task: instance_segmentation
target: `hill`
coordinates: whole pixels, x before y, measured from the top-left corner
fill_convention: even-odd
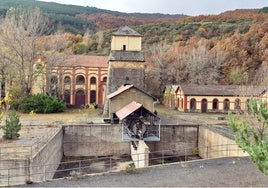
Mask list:
[[[122,25],[130,25],[128,26],[140,25],[148,23],[156,23],[160,20],[162,21],[181,18],[187,16],[183,15],[154,14],[132,13],[125,13],[95,8],[96,7],[88,7],[71,5],[67,5],[50,2],[45,2],[33,0],[0,0],[0,15],[5,15],[6,11],[11,7],[17,8],[18,7],[23,8],[40,7],[43,12],[47,14],[48,17],[54,21],[54,28],[59,24],[64,27],[65,31],[75,34],[84,34],[87,29],[94,31],[97,31],[101,29],[107,29],[116,28]]]

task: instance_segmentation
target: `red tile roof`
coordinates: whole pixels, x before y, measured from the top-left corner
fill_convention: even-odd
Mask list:
[[[69,56],[64,62],[58,66],[67,66],[76,67],[80,66],[85,67],[97,67],[108,68],[108,56],[97,56],[79,55],[71,55],[73,56]]]
[[[134,101],[132,101],[132,102],[122,108],[118,111],[116,113],[117,117],[121,120],[125,118],[137,110],[142,107],[142,104],[138,103]]]

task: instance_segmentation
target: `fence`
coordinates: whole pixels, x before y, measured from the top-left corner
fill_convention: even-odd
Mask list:
[[[56,179],[65,177],[78,178],[83,175],[87,174],[105,172],[110,172],[118,170],[128,170],[127,165],[118,169],[119,165],[125,163],[130,164],[134,162],[131,160],[131,156],[127,155],[120,158],[115,158],[114,156],[97,158],[81,160],[77,160],[65,162],[61,162],[60,164],[49,164],[34,166],[30,165],[7,169],[0,169],[0,185],[3,186],[16,185],[26,183],[36,182],[41,181],[45,181],[51,179],[46,177],[53,177],[53,179]],[[228,153],[239,153],[240,148],[232,147],[236,144],[225,144],[223,145],[218,145],[200,148],[181,148],[180,151],[176,150],[166,150],[150,152],[149,162],[149,166],[168,164],[166,163],[182,162],[191,160],[202,159],[198,156],[208,156],[214,153],[225,153],[226,155],[221,157],[230,157]],[[58,167],[56,171],[48,171],[52,165]],[[183,152],[184,151],[186,155],[171,155],[171,153],[175,153],[174,154]],[[141,162],[139,155],[144,155],[141,153],[136,157],[138,163]],[[192,150],[191,154],[189,154],[189,150]]]
[[[53,127],[43,136],[39,138],[37,138],[35,142],[29,146],[30,145],[22,146],[12,146],[0,147],[0,160],[10,159],[23,158],[31,158],[37,153],[39,149],[45,145],[48,141],[48,140],[52,138],[53,135],[60,130],[61,130],[61,127]]]

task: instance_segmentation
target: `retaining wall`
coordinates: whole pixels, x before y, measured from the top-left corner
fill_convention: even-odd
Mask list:
[[[199,138],[198,142],[199,150],[199,156],[205,159],[208,158],[231,157],[238,156],[248,156],[248,154],[243,152],[241,148],[235,143],[234,139],[227,136],[221,134],[211,126],[200,126],[199,129]]]
[[[155,142],[147,142],[145,143],[149,146],[150,152],[159,151],[165,151],[164,155],[178,155],[176,156],[192,155],[193,153],[192,148],[194,148],[198,147],[198,136],[199,126],[197,125],[161,125],[160,140],[161,141]]]
[[[48,179],[52,179],[55,173],[55,172],[59,165],[62,159],[63,154],[63,150],[62,146],[63,142],[63,130],[61,127],[52,137],[39,151],[36,155],[32,157],[31,162],[31,175],[30,180],[34,181],[35,182],[44,181]]]
[[[102,156],[117,155],[115,156],[126,154],[130,154],[130,144],[127,142],[121,142],[121,138],[120,127],[119,125],[106,125],[108,124],[101,125],[97,125],[91,124],[93,125],[70,125],[64,127],[64,143],[63,141],[64,155],[67,156]]]

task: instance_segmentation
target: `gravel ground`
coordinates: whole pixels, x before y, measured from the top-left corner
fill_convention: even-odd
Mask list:
[[[107,173],[104,174],[84,177],[77,179],[65,179],[55,180],[27,185],[27,187],[268,187],[268,177],[261,173],[247,157],[241,158],[222,158],[205,160],[186,162],[188,163],[179,163],[168,165],[151,167],[128,172],[123,171]]]

